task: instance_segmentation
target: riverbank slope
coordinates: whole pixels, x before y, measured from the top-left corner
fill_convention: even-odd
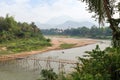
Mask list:
[[[72,46],[72,49],[74,47],[78,47],[87,45],[96,43],[97,42],[99,41],[92,39],[81,38],[83,39],[78,38],[80,39],[72,38],[66,38],[52,37],[48,37],[52,40],[51,41],[52,46],[50,47],[45,48],[41,50],[34,51],[24,52],[13,54],[8,55],[4,55],[0,56],[0,60],[8,60],[17,58],[24,57],[35,54],[37,54],[52,50],[56,50],[61,49],[60,45],[65,43],[68,44],[74,44],[76,45]]]

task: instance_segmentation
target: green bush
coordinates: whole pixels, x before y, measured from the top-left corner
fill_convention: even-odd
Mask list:
[[[77,65],[76,69],[75,67],[76,71],[75,73],[78,73],[78,77],[77,78],[80,80],[120,80],[120,53],[119,55],[120,49],[118,48],[110,48],[110,47],[103,51],[101,50],[100,49],[98,45],[95,49],[89,52],[88,53],[89,59],[87,58],[79,58],[79,59],[81,62],[82,60],[82,65],[80,65],[81,63],[78,63],[79,65]],[[73,76],[74,79],[76,76]],[[73,72],[72,75],[74,74]]]
[[[41,71],[42,79],[38,79],[41,80],[55,80],[59,77],[58,76],[53,70],[53,69],[48,70],[44,69]]]

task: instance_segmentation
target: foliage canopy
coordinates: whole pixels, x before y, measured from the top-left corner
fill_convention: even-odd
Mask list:
[[[33,21],[31,24],[29,24],[25,22],[21,23],[22,22],[18,22],[14,20],[14,17],[7,15],[6,15],[5,19],[4,17],[0,17],[0,42],[10,41],[16,39],[20,38],[23,39],[21,38],[26,39],[24,38],[38,37],[42,39],[44,38],[42,35],[41,31],[40,30],[35,24]]]

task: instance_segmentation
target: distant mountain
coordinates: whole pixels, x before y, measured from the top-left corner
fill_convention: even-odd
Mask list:
[[[90,27],[96,24],[86,21],[82,22],[70,21],[66,21],[65,23],[55,26],[62,29],[71,28],[76,28],[85,26],[86,27]]]
[[[41,29],[49,29],[54,27],[54,26],[47,24],[36,23],[37,26]]]
[[[54,25],[58,25],[63,23],[69,20],[73,20],[74,19],[69,16],[58,16],[60,17],[56,17],[52,18],[45,23],[47,24]]]
[[[56,25],[58,24],[55,25],[54,23],[54,25],[50,24],[46,24],[36,23],[39,28],[42,29],[47,29],[54,28],[63,29],[72,28],[76,28],[85,26],[86,27],[90,27],[94,25],[95,25],[95,24],[88,21],[81,22],[73,21],[69,21],[71,20],[65,22],[61,24]]]

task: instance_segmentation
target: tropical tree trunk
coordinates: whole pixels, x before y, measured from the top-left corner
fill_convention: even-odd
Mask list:
[[[115,26],[117,30],[115,31],[113,31],[112,39],[112,43],[113,47],[115,47],[120,48],[120,28],[117,26]]]
[[[113,47],[117,47],[120,48],[120,28],[118,26],[120,22],[119,18],[118,20],[112,18],[111,15],[113,15],[109,12],[111,12],[109,6],[107,4],[107,0],[102,0],[104,1],[104,5],[106,12],[106,14],[110,24],[110,28],[111,28],[113,32],[112,35],[113,33],[112,38],[112,43]]]
[[[112,43],[113,47],[115,47],[120,48],[120,27],[118,27],[119,23],[120,23],[120,19],[111,19],[110,21],[111,25],[109,25],[115,29],[112,29],[113,32],[112,37]]]

